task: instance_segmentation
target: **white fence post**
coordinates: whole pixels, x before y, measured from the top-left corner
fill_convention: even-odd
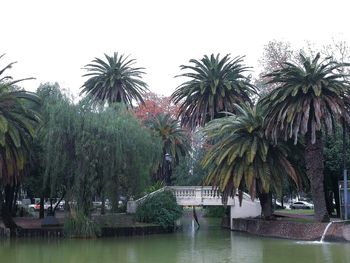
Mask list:
[[[195,190],[195,196],[196,204],[198,205],[202,205],[202,189],[200,187],[196,187]]]

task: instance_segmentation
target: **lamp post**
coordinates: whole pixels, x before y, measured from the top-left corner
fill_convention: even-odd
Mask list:
[[[164,157],[165,159],[165,170],[166,174],[165,181],[166,185],[170,185],[171,172],[172,170],[171,171],[172,156],[168,153],[166,153]]]

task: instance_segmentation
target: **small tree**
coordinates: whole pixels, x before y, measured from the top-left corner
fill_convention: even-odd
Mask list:
[[[173,194],[169,191],[164,191],[148,197],[142,204],[138,206],[136,213],[136,217],[140,222],[153,223],[161,225],[164,229],[171,229],[175,226],[175,221],[181,217],[182,213],[182,208],[177,204],[176,199]]]

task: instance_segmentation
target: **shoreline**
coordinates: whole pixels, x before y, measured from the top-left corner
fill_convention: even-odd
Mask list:
[[[329,223],[305,222],[296,222],[283,220],[277,220],[267,221],[260,219],[232,219],[232,227],[231,231],[243,232],[262,237],[267,237],[305,241],[320,241],[323,234],[326,228]],[[350,242],[350,224],[335,222],[330,225],[325,236],[324,241],[333,242]],[[227,224],[223,227],[227,228]]]

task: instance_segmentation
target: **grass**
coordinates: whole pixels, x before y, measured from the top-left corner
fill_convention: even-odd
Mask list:
[[[295,209],[287,210],[289,209],[285,209],[281,210],[276,210],[276,212],[279,212],[287,214],[291,214],[308,215],[312,215],[314,214],[314,210],[312,209]]]
[[[293,222],[308,223],[312,223],[316,222],[311,218],[310,219],[306,218],[294,218],[287,217],[283,218],[279,218],[278,220],[283,221]]]

